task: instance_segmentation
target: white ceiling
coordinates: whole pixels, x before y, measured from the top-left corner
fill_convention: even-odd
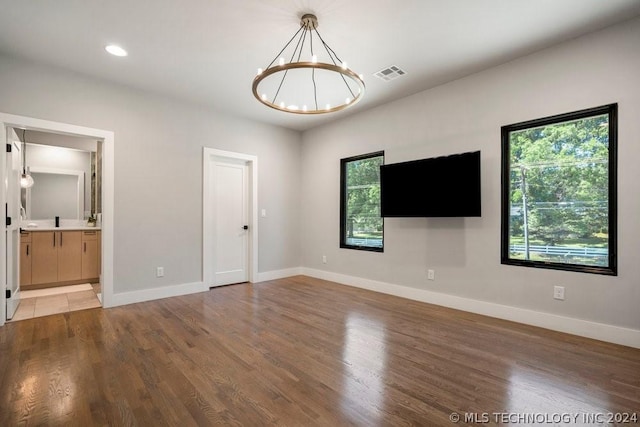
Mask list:
[[[0,0],[0,52],[72,70],[127,85],[185,99],[237,115],[298,130],[304,130],[447,82],[577,36],[640,15],[640,0],[275,0]],[[327,43],[357,72],[363,74],[367,87],[362,102],[343,112],[311,117],[285,113],[267,108],[252,98],[251,85],[257,68],[267,65],[299,27],[299,17],[306,12],[316,13],[319,21],[319,31]],[[386,83],[372,74],[391,65],[398,66],[407,72],[406,76]],[[109,43],[119,44],[129,51],[129,57],[119,58],[107,54],[102,48]]]

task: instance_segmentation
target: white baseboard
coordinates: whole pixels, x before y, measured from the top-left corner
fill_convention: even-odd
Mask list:
[[[189,283],[134,291],[119,293],[114,293],[110,299],[110,307],[118,306],[148,301],[165,298],[184,295],[201,292],[208,290],[204,285],[203,282],[195,282]]]
[[[627,346],[640,348],[640,330],[621,327],[515,307],[466,298],[367,279],[332,272],[302,267],[299,274],[383,293],[447,307],[535,326],[557,331]]]
[[[113,307],[123,305],[148,301],[165,298],[207,291],[208,289],[203,282],[195,282],[190,283],[126,292],[113,294],[110,300],[109,307]],[[259,273],[257,279],[253,282],[255,283],[289,277],[301,274],[301,267],[271,271]]]
[[[254,282],[255,283],[284,278],[302,274],[302,267],[296,267],[294,268],[290,268],[286,269],[263,272],[258,273],[257,278]]]

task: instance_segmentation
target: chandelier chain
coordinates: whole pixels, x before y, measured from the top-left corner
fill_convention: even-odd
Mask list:
[[[317,87],[315,77],[315,68],[312,68],[312,78],[314,97],[315,106],[316,110],[318,110],[317,91]],[[309,31],[310,39],[310,48],[312,59],[314,55],[313,46],[313,32]]]
[[[318,36],[329,56],[329,57],[336,66],[338,65],[336,61],[336,59],[339,63],[343,63],[335,52],[323,39],[317,30],[318,29],[314,29],[314,30]],[[342,79],[345,85],[353,97],[355,98],[355,95],[352,90],[345,78],[342,74],[340,76]],[[335,59],[334,61],[334,57],[335,55]]]
[[[291,43],[298,34],[301,30],[302,32],[303,27],[300,27],[300,28],[292,37],[286,44],[283,48],[275,57],[269,64],[265,69],[266,69],[270,68],[273,64],[281,55]]]
[[[294,49],[291,57],[289,62],[291,63],[293,61],[299,46],[300,48],[300,54],[302,53],[302,49],[304,45],[304,39],[306,32],[305,30],[298,39],[298,41]],[[289,70],[286,70],[283,75],[281,81],[275,94],[272,102],[275,103],[278,95],[284,82],[286,77]],[[293,37],[280,53],[280,55],[293,40]],[[304,27],[301,27],[299,31],[293,36],[295,37],[300,31]],[[275,60],[275,58],[272,62],[272,65]],[[302,41],[302,46],[300,45]],[[299,54],[298,58],[301,56]]]
[[[302,44],[299,51],[297,59],[298,63],[299,62],[301,57],[305,41],[306,41],[306,37],[307,33],[306,30],[303,34],[302,40]],[[294,53],[295,55],[295,52]]]

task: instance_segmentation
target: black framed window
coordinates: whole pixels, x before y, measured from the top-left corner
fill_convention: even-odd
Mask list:
[[[340,248],[346,248],[382,252],[383,248],[384,222],[380,214],[380,166],[384,164],[384,153],[383,151],[342,159],[341,166],[340,217]]]
[[[502,232],[501,259],[503,264],[547,268],[610,275],[617,275],[617,103],[589,109],[510,125],[502,127]]]

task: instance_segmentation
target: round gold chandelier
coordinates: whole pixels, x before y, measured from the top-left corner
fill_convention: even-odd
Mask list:
[[[346,62],[342,61],[331,47],[325,42],[317,31],[318,21],[314,14],[304,14],[301,18],[300,27],[287,43],[266,68],[259,68],[252,85],[252,92],[256,99],[266,106],[284,112],[298,114],[322,114],[340,111],[356,104],[363,97],[365,86],[362,76],[349,69]],[[320,62],[317,55],[323,51],[314,52],[314,33],[327,55],[329,62]],[[308,45],[310,57],[305,61],[301,61],[306,44]],[[292,51],[289,47],[296,41]],[[290,58],[287,63],[285,56]]]

